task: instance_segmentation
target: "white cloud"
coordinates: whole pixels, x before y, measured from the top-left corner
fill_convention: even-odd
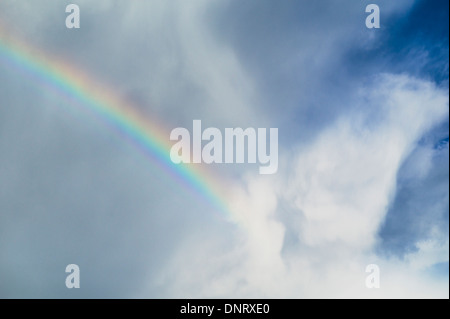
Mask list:
[[[131,96],[166,119],[191,124],[193,117],[211,121],[216,126],[231,123],[245,127],[282,117],[313,124],[307,130],[291,126],[290,131],[308,135],[310,144],[300,140],[298,149],[281,150],[279,175],[255,176],[250,174],[230,192],[234,225],[215,224],[212,220],[203,221],[207,212],[197,212],[197,205],[185,205],[191,197],[178,194],[171,184],[156,181],[144,164],[136,165],[127,153],[121,152],[81,125],[59,121],[49,113],[50,121],[44,125],[49,134],[23,123],[41,123],[40,111],[28,112],[15,128],[51,146],[44,148],[38,142],[34,147],[41,150],[40,157],[27,152],[29,145],[10,132],[2,141],[6,146],[14,137],[22,159],[13,158],[8,152],[18,186],[8,187],[3,203],[7,208],[27,195],[14,191],[22,187],[27,190],[29,177],[25,169],[36,161],[43,163],[41,173],[51,172],[58,177],[39,176],[35,179],[47,182],[47,188],[32,194],[44,202],[53,203],[42,214],[42,222],[26,223],[32,208],[25,205],[7,212],[20,220],[8,218],[2,240],[8,244],[7,263],[1,263],[3,274],[16,274],[17,265],[27,265],[27,278],[34,278],[35,284],[48,287],[48,295],[60,293],[58,280],[48,269],[56,272],[69,256],[83,259],[92,271],[91,291],[85,290],[88,296],[121,295],[183,297],[448,297],[448,283],[424,275],[423,271],[434,263],[448,260],[448,242],[442,240],[442,234],[430,232],[430,238],[419,243],[418,252],[407,255],[405,260],[383,259],[373,253],[378,230],[394,197],[398,170],[422,134],[448,115],[448,93],[436,88],[433,84],[403,75],[380,75],[356,92],[339,92],[333,81],[348,82],[348,89],[361,78],[349,79],[347,74],[325,81],[334,69],[327,66],[340,63],[340,58],[350,46],[362,39],[362,48],[377,46],[378,37],[366,37],[363,9],[357,6],[346,7],[334,2],[318,18],[314,15],[324,8],[316,4],[301,13],[306,18],[292,28],[299,31],[283,39],[281,48],[264,43],[264,51],[251,55],[251,60],[261,58],[270,83],[289,88],[287,95],[268,86],[266,92],[255,92],[254,79],[247,72],[249,67],[231,44],[210,31],[209,7],[217,5],[205,0],[193,1],[95,2],[79,0],[82,11],[82,28],[79,33],[65,33],[63,5],[50,1],[2,1],[0,15],[29,39],[51,51],[60,54],[116,87],[119,93]],[[365,286],[365,265],[377,262],[381,268],[381,290],[368,290]],[[59,241],[53,257],[41,262],[37,255],[55,241],[50,236],[64,232],[64,244]],[[412,168],[420,178],[430,170],[429,152],[424,150]],[[78,160],[70,157],[70,174],[65,174],[68,151],[59,145],[87,145]],[[8,246],[23,224],[41,236],[38,240],[22,235],[21,246]],[[411,0],[386,2],[382,13],[408,10]],[[59,178],[73,176],[74,182],[70,191],[58,188]],[[15,96],[23,95],[23,105],[46,104],[31,95],[24,96],[18,88]],[[80,239],[75,217],[88,225],[91,232]],[[258,108],[261,96],[273,96],[277,103],[266,102],[270,110]],[[23,294],[20,281],[11,279],[9,293]],[[49,191],[57,188],[61,193],[56,202]],[[278,28],[271,28],[272,39],[280,39]],[[16,105],[2,114],[14,113],[20,106]],[[328,122],[322,120],[330,112],[335,112]],[[50,143],[53,136],[61,137],[56,144]],[[352,108],[337,102],[352,101]],[[245,40],[253,40],[244,28]],[[60,207],[70,207],[63,216]],[[75,170],[81,160],[88,162]],[[273,70],[290,75],[271,74]],[[71,128],[63,135],[61,127]],[[257,34],[263,43],[268,38]],[[141,286],[145,271],[146,286]],[[36,263],[42,268],[35,273]],[[282,16],[272,22],[281,23]],[[116,283],[109,279],[118,276]],[[115,291],[106,288],[115,285]]]
[[[292,162],[292,171],[286,171],[275,177],[249,177],[245,188],[237,188],[231,200],[235,220],[245,231],[233,238],[229,247],[234,264],[225,269],[217,267],[223,255],[215,252],[214,245],[190,242],[198,258],[191,260],[192,249],[184,247],[172,269],[178,270],[177,264],[182,264],[184,276],[177,275],[176,281],[168,281],[170,289],[184,287],[181,291],[189,296],[242,297],[448,297],[448,284],[422,274],[423,267],[448,260],[448,244],[435,245],[433,240],[419,244],[420,251],[403,261],[382,259],[374,254],[373,249],[377,239],[377,233],[395,193],[397,171],[419,138],[430,128],[448,116],[448,93],[437,88],[433,84],[406,76],[385,74],[377,77],[371,85],[361,90],[359,112],[341,119],[323,132],[313,144],[299,152]],[[365,288],[365,265],[378,262],[382,273],[382,288],[378,290]],[[288,231],[297,235],[297,242],[290,247],[285,238]],[[282,202],[288,204],[287,212],[283,212]],[[292,215],[287,223],[282,215]],[[188,289],[193,284],[197,289]]]
[[[405,258],[410,265],[411,268],[418,271],[425,270],[430,267],[436,264],[450,261],[448,257],[449,248],[449,244],[448,235],[440,232],[436,229],[430,229],[430,239],[424,240],[417,243],[418,251],[416,252],[407,254]]]

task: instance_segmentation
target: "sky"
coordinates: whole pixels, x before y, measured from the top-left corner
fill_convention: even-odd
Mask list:
[[[0,298],[449,298],[449,67],[448,0],[353,1],[349,0],[304,1],[300,0],[199,0],[99,1],[0,0],[0,40],[15,39],[53,61],[63,61],[98,85],[129,102],[129,106],[168,130],[180,127],[192,130],[193,120],[202,120],[202,128],[278,128],[278,172],[262,176],[255,164],[199,164],[226,192],[220,197],[229,209],[219,213],[208,199],[136,147],[137,146],[86,110],[86,101],[72,100],[12,63],[0,49]],[[80,7],[80,29],[67,29],[65,7],[72,2]],[[380,7],[380,28],[366,28],[366,8],[372,2]],[[68,289],[65,284],[68,264],[78,264],[80,271],[80,288]],[[378,264],[380,288],[368,288],[366,266]]]

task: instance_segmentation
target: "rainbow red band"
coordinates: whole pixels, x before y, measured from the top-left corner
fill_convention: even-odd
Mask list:
[[[86,74],[60,59],[51,56],[24,43],[8,35],[0,26],[0,63],[7,63],[15,69],[28,73],[40,85],[51,88],[60,94],[76,100],[77,104],[89,110],[110,127],[121,133],[129,141],[136,145],[165,170],[170,175],[179,182],[191,189],[205,199],[216,209],[220,212],[228,215],[228,208],[223,193],[223,188],[204,166],[192,164],[174,164],[170,158],[170,150],[171,146],[169,138],[170,130],[166,130],[155,121],[138,112],[137,108],[122,99],[111,89],[106,88]]]

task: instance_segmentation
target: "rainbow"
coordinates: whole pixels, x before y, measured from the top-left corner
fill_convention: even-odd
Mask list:
[[[159,124],[159,121],[146,116],[130,103],[120,97],[110,88],[105,87],[85,73],[59,58],[37,49],[26,43],[19,40],[6,32],[0,24],[0,63],[4,63],[30,76],[40,85],[55,91],[59,94],[77,103],[125,138],[161,167],[169,175],[183,185],[192,190],[202,198],[207,200],[218,213],[229,215],[225,193],[225,187],[218,183],[218,179],[213,176],[211,172],[201,165],[174,164],[170,158],[170,150],[169,131]]]

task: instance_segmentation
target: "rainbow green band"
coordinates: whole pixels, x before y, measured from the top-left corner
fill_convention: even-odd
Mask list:
[[[61,62],[60,58],[55,58],[9,36],[0,27],[0,63],[5,63],[11,65],[16,69],[26,72],[41,85],[49,87],[61,94],[76,100],[78,104],[92,112],[107,124],[125,136],[127,140],[135,144],[176,180],[194,191],[209,202],[212,206],[220,212],[228,215],[227,203],[223,198],[223,188],[205,167],[201,165],[174,164],[171,160],[170,155],[169,131],[161,127],[158,122],[147,117],[140,113],[129,103],[120,98],[110,89],[104,87],[99,83],[69,64]]]

